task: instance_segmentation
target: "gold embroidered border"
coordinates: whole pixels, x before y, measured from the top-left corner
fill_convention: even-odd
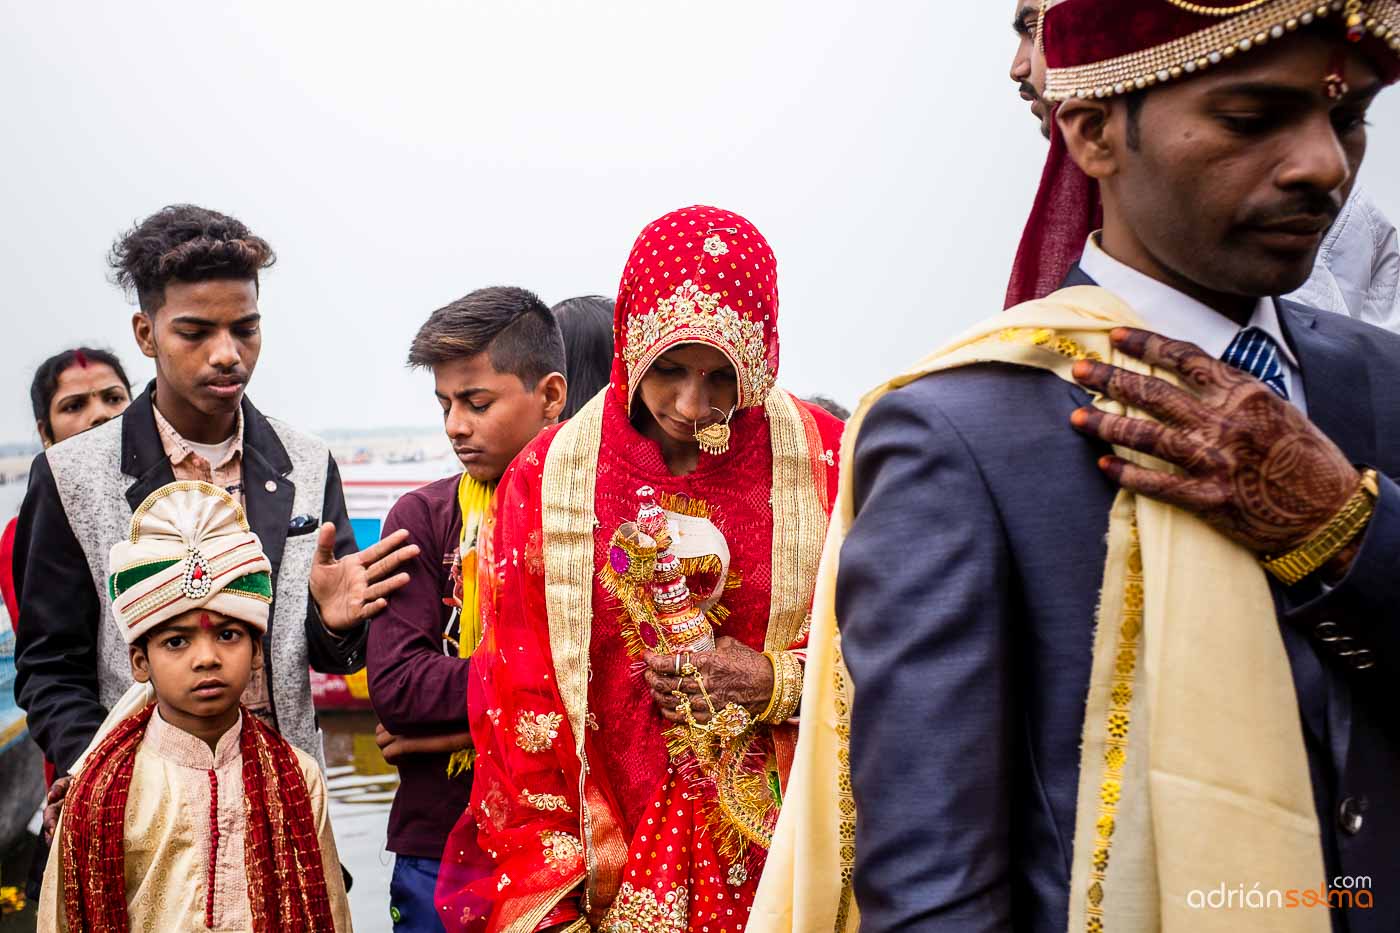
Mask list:
[[[544,919],[557,905],[562,898],[570,893],[585,877],[584,872],[577,872],[562,884],[540,894],[529,897],[528,902],[517,915],[516,919],[503,927],[501,933],[534,933]]]
[[[1060,101],[1075,97],[1107,98],[1164,83],[1222,64],[1236,55],[1277,40],[1298,29],[1343,9],[1341,0],[1277,0],[1188,35],[1145,50],[1085,65],[1051,69],[1047,72],[1046,100]],[[1395,0],[1369,0],[1364,9],[1366,29],[1400,54],[1400,3]]]
[[[841,876],[841,886],[834,927],[835,933],[846,933],[853,899],[853,880],[855,857],[855,834],[856,812],[850,766],[850,686],[837,634],[838,644],[834,645],[835,661],[834,667],[836,724],[835,729],[838,741],[838,787],[837,800],[839,815],[839,861]]]
[[[574,737],[577,752],[582,752],[587,708],[588,649],[591,637],[596,478],[605,398],[600,393],[560,429],[548,451],[542,475],[541,518],[544,538],[545,592],[551,648],[556,680]]]
[[[768,394],[765,409],[769,422],[772,457],[772,540],[770,618],[765,640],[765,650],[778,651],[789,649],[796,641],[811,611],[813,593],[827,526],[827,516],[815,481],[813,467],[814,451],[810,448],[803,413],[794,399],[785,391],[775,388]]]
[[[1074,360],[1086,359],[1102,363],[1102,357],[1098,352],[1092,351],[1075,341],[1061,335],[1051,328],[1005,328],[983,339],[1007,343],[1030,344]]]
[[[640,380],[659,356],[667,350],[683,343],[703,343],[721,351],[735,367],[739,382],[739,408],[760,405],[774,385],[774,374],[768,367],[763,323],[745,318],[723,303],[723,295],[712,292],[687,279],[675,288],[672,294],[659,300],[654,311],[628,317],[624,356],[628,370],[628,411]]]
[[[596,867],[593,849],[592,819],[586,790],[588,765],[585,749],[588,694],[588,665],[591,634],[596,480],[606,393],[600,392],[560,429],[549,448],[543,468],[541,498],[546,603],[551,652],[557,686],[568,718],[580,764],[580,833],[584,846],[586,876],[592,880]]]
[[[1135,515],[1131,522],[1122,606],[1122,620],[1119,627],[1109,704],[1105,724],[1105,743],[1099,792],[1098,816],[1095,825],[1095,841],[1091,861],[1085,909],[1087,933],[1104,933],[1102,904],[1118,809],[1123,787],[1122,778],[1127,759],[1134,677],[1137,670],[1143,621],[1144,599],[1143,568],[1137,521]]]

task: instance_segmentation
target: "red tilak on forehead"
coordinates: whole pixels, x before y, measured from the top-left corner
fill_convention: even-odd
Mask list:
[[[76,350],[75,352],[74,361],[78,366],[85,369],[89,366],[89,360],[85,353],[81,350]]]
[[[213,628],[213,622],[208,613],[201,613],[199,620],[200,628],[207,630]]]

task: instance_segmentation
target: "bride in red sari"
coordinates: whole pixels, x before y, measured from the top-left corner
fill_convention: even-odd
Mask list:
[[[623,274],[615,310],[615,360],[610,384],[570,421],[547,431],[522,452],[501,482],[489,583],[495,598],[484,610],[485,636],[474,656],[469,708],[476,754],[472,802],[447,843],[438,891],[439,915],[450,930],[740,933],[744,930],[791,762],[812,593],[835,484],[841,422],[774,386],[778,367],[776,263],[767,242],[747,219],[699,205],[672,212],[641,231]]]

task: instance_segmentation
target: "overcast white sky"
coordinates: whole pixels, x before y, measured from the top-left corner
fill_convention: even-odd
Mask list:
[[[705,201],[744,213],[765,232],[779,257],[784,384],[798,393],[827,392],[849,405],[868,387],[1000,304],[1014,247],[1039,174],[1044,146],[1007,77],[1012,0],[837,2],[826,0],[492,0],[201,4],[125,0],[121,4],[0,0],[0,82],[4,131],[0,154],[0,271],[5,343],[0,371],[0,442],[34,437],[26,392],[35,363],[78,342],[114,348],[141,384],[153,370],[134,348],[125,297],[107,282],[104,253],[117,233],[163,204],[187,200],[235,214],[272,243],[280,259],[263,283],[264,351],[249,393],[263,410],[313,430],[437,422],[428,376],[402,366],[409,338],[431,310],[481,285],[518,283],[551,302],[585,292],[613,293],[631,241],[646,222],[674,207]],[[1400,94],[1397,89],[1376,105],[1366,180],[1394,216],[1400,211]]]

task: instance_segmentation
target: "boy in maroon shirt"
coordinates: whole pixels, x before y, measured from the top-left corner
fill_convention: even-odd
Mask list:
[[[476,585],[476,541],[485,541],[495,483],[519,451],[545,427],[556,422],[566,402],[565,357],[562,335],[550,310],[533,293],[514,287],[493,287],[476,291],[434,312],[415,337],[408,358],[409,366],[431,369],[447,435],[465,470],[404,495],[387,514],[383,534],[405,529],[419,550],[409,583],[391,597],[389,605],[370,630],[367,655],[369,695],[381,723],[377,737],[387,760],[399,767],[400,783],[389,817],[387,848],[396,854],[390,905],[396,931],[442,931],[432,900],[446,836],[468,804],[471,779],[467,707],[469,656],[480,634]]]

